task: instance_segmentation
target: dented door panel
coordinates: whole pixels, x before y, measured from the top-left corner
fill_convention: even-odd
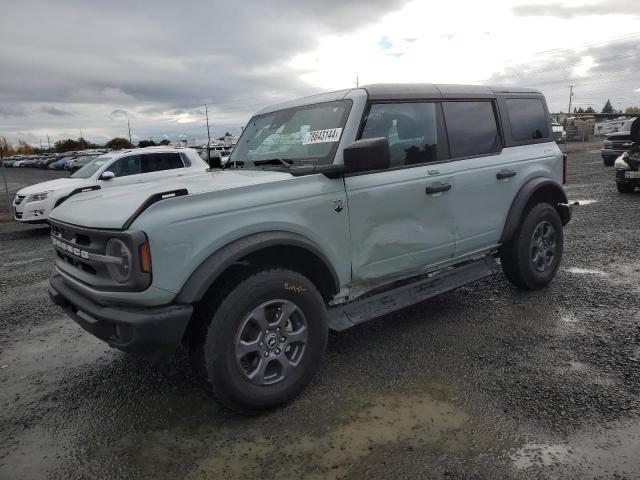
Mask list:
[[[355,284],[372,280],[401,275],[418,267],[431,265],[447,260],[453,255],[455,244],[455,225],[450,201],[452,190],[431,194],[426,193],[427,186],[437,183],[452,183],[451,165],[441,164],[436,168],[432,165],[398,169],[346,177],[345,183],[349,208],[353,280]]]

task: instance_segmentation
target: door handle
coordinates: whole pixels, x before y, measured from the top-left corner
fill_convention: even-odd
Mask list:
[[[451,189],[451,184],[447,183],[442,183],[436,182],[426,187],[425,193],[428,195],[447,191]]]
[[[510,178],[516,176],[516,171],[512,170],[500,170],[496,175],[496,176],[498,180]]]

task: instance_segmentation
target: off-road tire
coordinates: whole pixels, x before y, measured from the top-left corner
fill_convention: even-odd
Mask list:
[[[616,186],[619,193],[627,194],[635,192],[634,191],[634,186],[633,186],[626,182],[616,182]]]
[[[558,213],[553,206],[547,203],[539,203],[526,210],[522,217],[521,222],[512,239],[501,246],[499,252],[502,268],[508,280],[517,287],[528,290],[537,290],[543,288],[552,281],[561,263],[563,247],[563,227]],[[536,229],[542,225],[549,225],[553,228],[555,236],[555,252],[551,261],[544,271],[538,271],[532,260],[532,249],[531,245]]]
[[[192,368],[196,376],[219,403],[240,414],[253,415],[291,400],[307,386],[319,368],[326,346],[328,334],[325,303],[320,293],[311,281],[299,273],[284,269],[269,269],[238,276],[227,283],[226,287],[213,292],[197,306],[189,334],[189,351]],[[308,328],[308,338],[300,360],[289,376],[285,376],[275,384],[255,385],[245,374],[236,357],[239,332],[253,311],[266,303],[280,300],[292,303],[300,310]]]

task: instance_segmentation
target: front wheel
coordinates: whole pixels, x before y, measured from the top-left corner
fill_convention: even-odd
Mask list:
[[[542,288],[552,281],[559,267],[563,251],[563,227],[558,213],[553,206],[547,203],[540,203],[527,211],[512,239],[501,246],[500,251],[500,257],[503,270],[509,281],[518,287],[529,290],[536,290]]]
[[[228,408],[244,414],[255,414],[291,400],[310,382],[318,369],[325,350],[328,333],[325,304],[318,290],[307,278],[296,272],[282,269],[270,269],[248,276],[226,291],[220,291],[205,300],[196,313],[195,321],[200,325],[191,332],[191,359],[194,370],[217,400]]]
[[[633,186],[626,182],[616,182],[616,184],[618,192],[626,194],[632,193],[634,190],[634,186]]]

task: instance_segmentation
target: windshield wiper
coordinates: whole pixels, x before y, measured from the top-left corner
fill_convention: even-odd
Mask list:
[[[252,163],[258,166],[265,165],[269,165],[284,166],[289,169],[293,163],[293,160],[280,158],[272,158],[274,159],[257,160]]]

